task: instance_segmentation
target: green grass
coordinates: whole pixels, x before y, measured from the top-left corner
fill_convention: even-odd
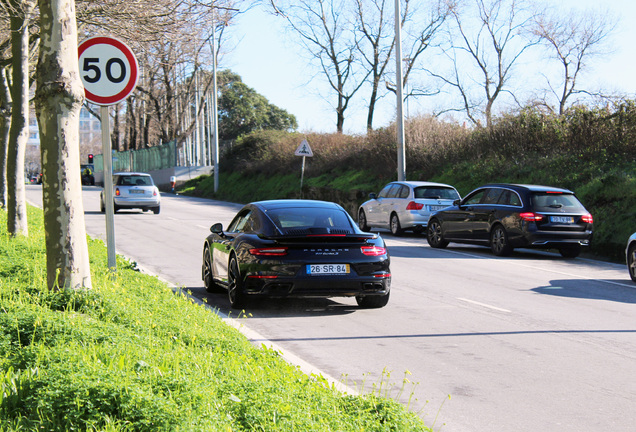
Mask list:
[[[0,209],[0,431],[335,431],[416,431],[427,430],[418,416],[377,390],[360,397],[341,393],[319,376],[309,376],[282,360],[277,352],[253,346],[241,333],[225,324],[211,310],[193,302],[187,295],[176,293],[158,279],[138,272],[135,264],[118,257],[116,274],[109,273],[105,246],[101,241],[89,240],[93,290],[52,291],[46,290],[44,236],[41,210],[29,207],[29,238],[9,238],[6,232],[6,212]]]

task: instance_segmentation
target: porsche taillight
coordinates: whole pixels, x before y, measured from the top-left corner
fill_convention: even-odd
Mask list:
[[[364,255],[369,256],[376,256],[385,255],[386,253],[386,248],[382,247],[380,247],[373,245],[375,246],[363,246],[361,247],[361,251]]]
[[[284,247],[268,247],[266,248],[255,248],[249,249],[249,254],[256,256],[283,256],[287,255],[288,248]]]

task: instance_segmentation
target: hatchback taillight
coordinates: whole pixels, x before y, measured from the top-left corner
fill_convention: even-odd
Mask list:
[[[363,246],[361,247],[361,251],[364,255],[371,256],[376,256],[385,255],[386,253],[386,248],[382,247],[374,246]]]
[[[519,214],[519,215],[522,220],[530,222],[536,222],[540,221],[545,217],[542,215],[531,212],[523,212]]]
[[[158,191],[159,190],[155,189],[153,191],[153,196],[157,196],[158,195]]]
[[[581,221],[585,223],[591,224],[593,223],[593,219],[592,215],[588,213],[589,214],[584,215],[581,217]]]
[[[407,205],[406,210],[420,210],[422,209],[424,205],[420,203],[414,202],[416,201],[412,201]]]
[[[249,254],[256,256],[285,256],[287,253],[287,247],[270,247],[268,248],[255,248],[249,249]]]
[[[117,187],[115,191],[115,196],[120,196],[120,191]]]

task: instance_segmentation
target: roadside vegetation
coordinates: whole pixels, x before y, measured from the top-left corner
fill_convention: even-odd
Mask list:
[[[543,184],[572,189],[594,217],[595,233],[589,252],[600,258],[623,261],[626,238],[636,230],[636,216],[636,103],[630,100],[616,105],[599,109],[576,107],[559,116],[529,108],[522,111],[497,118],[491,128],[467,128],[431,117],[420,117],[410,120],[406,126],[406,159],[408,180],[438,181],[454,185],[463,196],[478,186],[492,182]],[[255,200],[299,197],[337,201],[355,216],[358,205],[367,200],[369,192],[378,192],[383,185],[397,177],[395,128],[390,127],[359,136],[291,133],[271,131],[254,132],[239,139],[221,158],[219,189],[215,194],[213,178],[201,177],[184,184],[183,193],[242,203]],[[301,158],[293,154],[302,140],[307,138],[315,157],[307,158],[302,192],[300,188]]]
[[[208,308],[195,303],[185,294],[176,292],[154,277],[140,273],[135,264],[118,257],[117,274],[111,274],[107,268],[107,250],[100,240],[89,240],[93,290],[47,290],[42,210],[29,207],[29,237],[9,238],[6,228],[7,211],[0,211],[0,431],[257,431],[429,431],[416,414],[378,392],[360,396],[344,394],[334,389],[321,376],[308,376],[283,360],[273,350],[254,347],[239,331],[227,325]]]

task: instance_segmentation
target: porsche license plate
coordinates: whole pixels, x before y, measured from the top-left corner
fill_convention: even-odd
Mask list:
[[[350,264],[313,264],[311,265],[307,265],[307,273],[310,275],[323,275],[346,274],[350,273]]]

